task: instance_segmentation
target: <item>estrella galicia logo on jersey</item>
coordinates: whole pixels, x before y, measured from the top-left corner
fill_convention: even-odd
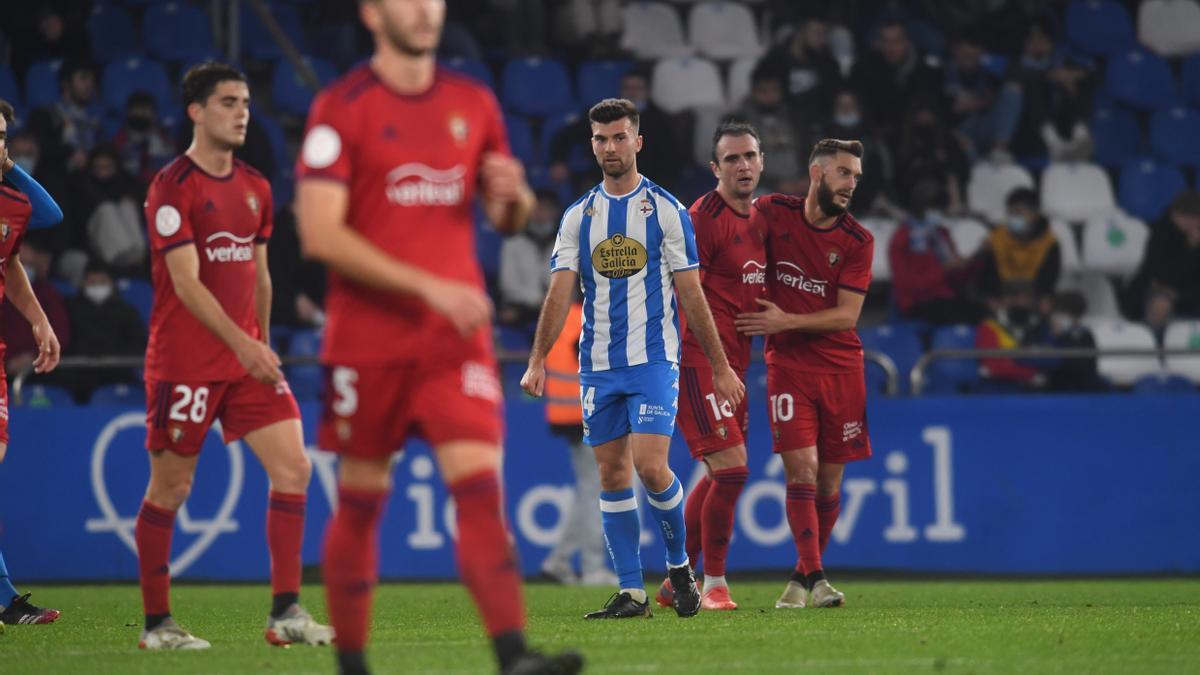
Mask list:
[[[466,169],[460,164],[444,170],[435,169],[420,163],[408,163],[391,170],[387,176],[386,194],[389,201],[400,206],[454,206],[462,203],[465,199],[465,183]]]
[[[831,267],[836,266],[840,262],[841,258],[840,254],[836,251],[830,251],[828,254],[828,262]]]
[[[782,284],[800,291],[811,293],[823,297],[827,297],[828,282],[824,280],[811,279],[804,270],[796,264],[786,261],[781,261],[776,264],[776,280]]]
[[[124,459],[133,446],[141,444],[131,439],[143,436],[146,422],[144,412],[128,412],[115,417],[104,426],[93,445],[91,457],[91,485],[101,516],[85,520],[85,530],[90,533],[113,533],[124,544],[133,556],[137,556],[137,547],[135,539],[136,513],[127,515],[119,513],[116,504],[136,504],[140,500],[141,486],[134,493],[129,482],[118,479],[110,486],[110,477],[114,475],[114,469],[105,466],[111,448],[114,456]],[[171,576],[181,575],[206,552],[221,534],[235,532],[239,529],[234,513],[243,489],[244,475],[244,456],[241,442],[235,441],[226,445],[228,460],[228,483],[223,496],[213,515],[206,519],[192,517],[186,503],[178,509],[176,518],[182,537],[195,537],[181,549],[176,545],[177,556],[168,563]],[[215,423],[210,431],[220,436],[219,423]],[[116,496],[110,492],[111,486],[124,493]],[[119,465],[124,469],[126,464],[123,460]]]
[[[460,115],[454,114],[449,119],[449,131],[457,145],[461,146],[466,143],[468,136],[469,128],[465,118]]]
[[[743,284],[762,285],[766,283],[766,264],[754,260],[750,260],[743,264]]]
[[[252,192],[246,192],[246,201],[249,208],[253,215],[258,216],[259,214],[259,201],[256,195]]]
[[[247,262],[253,260],[253,247],[254,235],[248,235],[244,237],[239,237],[229,232],[221,231],[208,236],[205,240],[205,254],[209,262],[221,263],[232,262]],[[225,240],[229,243],[214,244],[220,240]]]
[[[633,239],[618,233],[598,244],[592,253],[592,265],[602,276],[612,279],[620,279],[635,275],[644,269],[648,260],[647,250],[643,244]]]

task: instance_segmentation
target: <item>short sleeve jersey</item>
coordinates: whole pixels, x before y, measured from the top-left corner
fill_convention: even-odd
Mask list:
[[[751,338],[738,332],[734,323],[738,313],[755,312],[762,308],[755,300],[766,296],[766,273],[765,228],[762,220],[737,212],[714,190],[698,199],[688,210],[694,226],[701,269],[701,283],[726,355],[732,367],[739,372],[744,372],[750,363]],[[697,338],[685,325],[685,336],[682,351],[682,364],[688,366],[703,366],[709,363]]]
[[[755,200],[756,216],[765,219],[767,228],[768,284],[770,298],[785,312],[807,314],[837,307],[839,289],[865,294],[870,284],[874,237],[848,213],[842,215],[828,228],[815,228],[804,216],[804,198],[773,194]],[[766,343],[766,361],[789,370],[823,373],[836,373],[863,370],[863,348],[856,331],[852,329],[825,333],[787,332],[769,336]]]
[[[358,234],[392,258],[442,277],[484,288],[483,275],[476,256],[474,205],[484,153],[510,154],[502,115],[492,92],[475,80],[438,68],[431,88],[417,95],[400,94],[384,84],[367,64],[347,74],[320,93],[312,105],[296,172],[298,180],[329,180],[345,184],[350,192],[346,222]],[[487,329],[463,339],[448,319],[434,312],[418,298],[360,285],[331,269],[326,300],[327,324],[323,350],[326,361],[346,365],[377,365],[427,359],[491,356],[491,337]]]
[[[180,246],[195,246],[199,260],[199,279],[220,304],[223,310],[241,329],[254,338],[262,336],[256,312],[256,279],[255,245],[269,241],[273,226],[272,196],[269,183],[262,174],[236,158],[231,173],[220,177],[208,174],[184,154],[160,170],[151,182],[144,208],[151,251],[151,268],[154,296],[146,355],[147,377],[165,381],[224,381],[238,379],[248,374],[231,350],[193,315],[176,295],[164,255]]]
[[[687,210],[669,193],[643,176],[635,189],[621,197],[608,194],[601,183],[569,207],[564,214],[551,260],[551,273],[569,269],[579,274],[583,292],[583,329],[580,340],[580,371],[586,373],[659,361],[680,362],[680,330],[672,273],[698,268],[695,236]]]
[[[8,260],[18,253],[32,213],[32,208],[29,198],[22,193],[5,185],[0,185],[0,298],[4,295],[7,282],[6,273]],[[0,337],[0,360],[3,356],[4,346]]]

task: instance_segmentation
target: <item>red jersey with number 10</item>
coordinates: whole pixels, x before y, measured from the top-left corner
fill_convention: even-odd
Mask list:
[[[319,94],[310,111],[308,127],[296,171],[298,180],[323,179],[345,183],[349,192],[346,220],[349,227],[392,258],[423,269],[439,277],[484,288],[483,275],[476,257],[473,211],[482,159],[486,152],[510,154],[503,120],[495,98],[486,87],[469,78],[438,68],[432,86],[422,94],[408,95],[393,91],[376,76],[370,65],[360,66]],[[395,364],[416,360],[491,358],[491,335],[486,327],[463,339],[447,318],[435,313],[418,298],[360,285],[331,269],[326,304],[327,321],[324,349],[325,361],[345,366]]]
[[[870,283],[873,252],[873,236],[847,212],[840,216],[828,228],[816,228],[804,216],[804,198],[773,194],[755,200],[756,214],[766,219],[768,231],[768,284],[771,300],[787,313],[806,314],[837,307],[839,290],[866,294]],[[766,343],[766,363],[790,370],[820,373],[837,373],[862,370],[864,366],[862,345],[855,329],[822,333],[791,331],[769,336]]]
[[[757,312],[762,308],[755,300],[766,296],[765,275],[766,270],[765,229],[763,221],[737,212],[714,190],[698,199],[689,210],[695,233],[701,269],[701,283],[728,361],[734,370],[742,373],[749,367],[751,338],[738,332],[734,323],[738,313]],[[709,362],[695,335],[685,326],[685,336],[682,349],[682,365],[694,367],[708,366]]]
[[[261,335],[256,312],[257,269],[254,255],[255,245],[268,241],[273,229],[271,186],[262,174],[236,158],[230,175],[219,177],[208,174],[185,155],[181,155],[157,173],[149,188],[145,209],[151,252],[151,267],[154,295],[146,357],[146,378],[163,381],[223,381],[239,379],[248,373],[230,349],[195,317],[177,296],[164,257],[171,250],[181,246],[195,246],[199,260],[199,278],[229,316],[244,332],[258,339]]]

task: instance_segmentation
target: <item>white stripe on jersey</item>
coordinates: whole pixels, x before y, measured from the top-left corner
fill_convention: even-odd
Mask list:
[[[592,322],[584,327],[584,332],[591,332],[593,336],[592,348],[590,355],[593,371],[609,370],[609,359],[608,346],[611,341],[611,327],[609,319],[611,300],[608,290],[608,280],[596,271],[589,261],[587,268],[592,270],[592,278],[598,292],[590,300],[592,312],[584,312],[586,317],[589,313],[593,318]],[[601,242],[608,238],[607,227],[609,208],[609,200],[597,196],[593,203],[593,213],[590,224],[590,236],[586,247],[581,249],[579,255],[590,258],[591,254]],[[585,305],[590,302],[585,292]]]
[[[647,309],[646,269],[629,279],[627,287],[627,311],[629,327],[646,326],[648,307]],[[647,232],[647,220],[638,216],[637,210],[640,199],[630,199],[626,204],[626,233],[629,238],[645,243],[648,241]],[[648,362],[646,330],[629,330],[626,341],[626,356],[628,365]],[[670,279],[670,275],[666,273],[665,278]]]

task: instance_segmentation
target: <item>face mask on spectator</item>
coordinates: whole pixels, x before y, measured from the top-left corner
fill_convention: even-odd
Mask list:
[[[33,175],[37,165],[37,160],[35,157],[26,155],[11,156],[13,162],[29,175]]]
[[[834,122],[839,126],[848,128],[857,127],[861,121],[861,115],[857,112],[847,112],[843,113],[836,113],[834,116]]]
[[[92,284],[84,286],[83,291],[84,295],[92,302],[97,305],[103,304],[113,293],[114,289],[112,284]]]
[[[1024,216],[1012,214],[1007,217],[1007,226],[1010,232],[1015,235],[1021,236],[1027,233],[1030,228],[1028,220]]]

